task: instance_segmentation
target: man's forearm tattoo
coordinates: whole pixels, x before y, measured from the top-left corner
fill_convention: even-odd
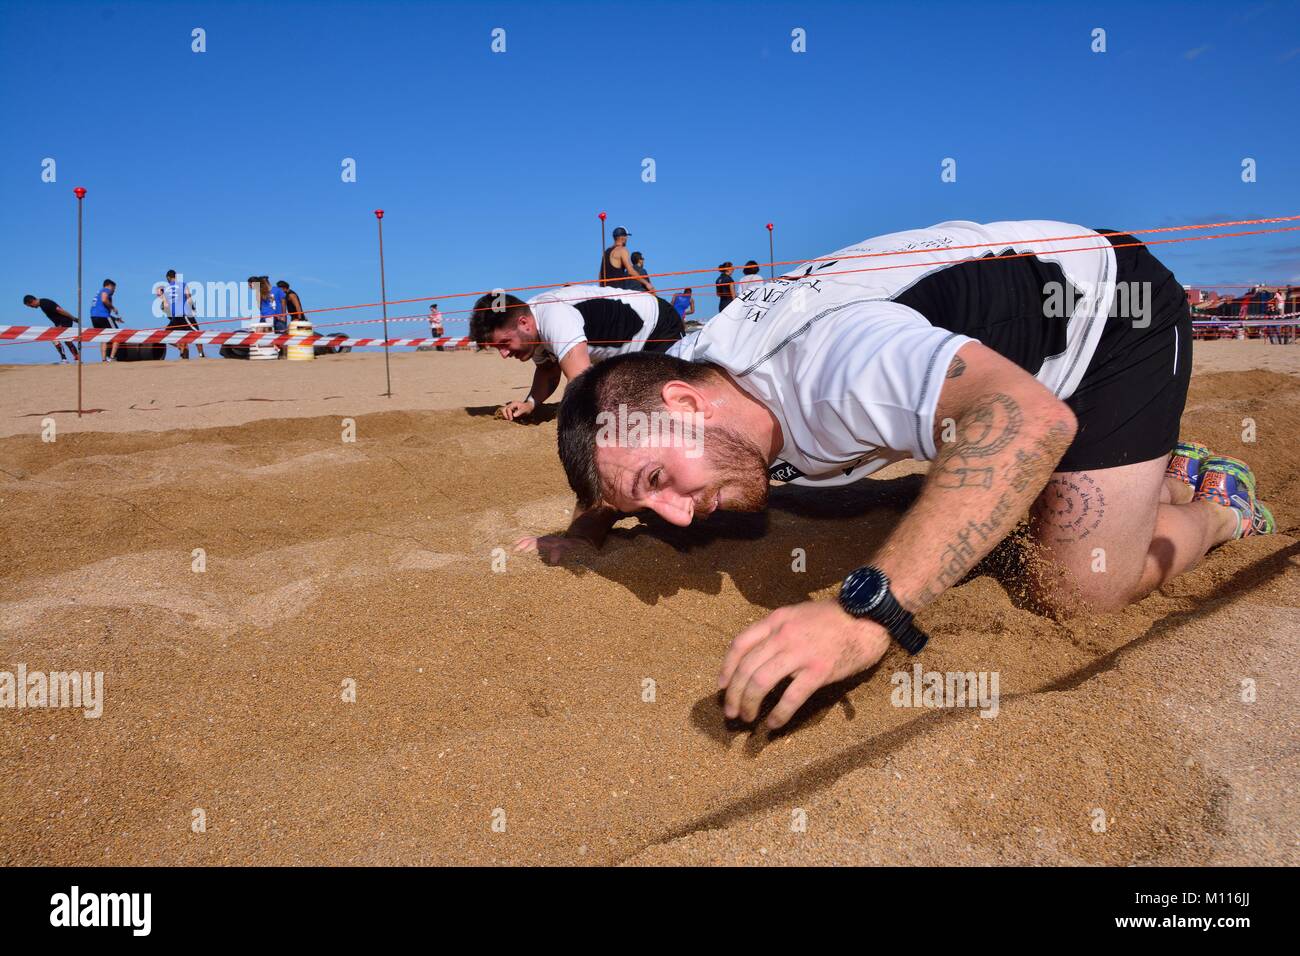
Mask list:
[[[1071,430],[1063,423],[1056,423],[1027,449],[1016,449],[1014,461],[1003,468],[1003,476],[1012,489],[1002,494],[983,520],[969,520],[952,534],[942,548],[939,571],[933,581],[919,590],[913,600],[904,602],[914,611],[931,603],[944,591],[956,584],[1006,535],[1008,521],[1023,504],[1022,494],[1046,481],[1068,446]],[[971,465],[1007,447],[1019,434],[1023,425],[1023,415],[1018,404],[1007,395],[997,394],[978,404],[959,423],[958,440],[946,445],[937,462],[936,484],[945,488],[979,487],[991,489],[995,470],[993,465]]]

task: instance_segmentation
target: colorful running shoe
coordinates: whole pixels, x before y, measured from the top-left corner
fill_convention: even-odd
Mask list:
[[[1175,478],[1187,484],[1194,490],[1198,488],[1200,482],[1202,463],[1212,457],[1208,447],[1197,442],[1179,441],[1174,450],[1166,468],[1166,477]]]
[[[1200,481],[1193,500],[1207,500],[1232,509],[1237,513],[1237,529],[1232,538],[1237,539],[1247,536],[1273,533],[1276,527],[1273,515],[1256,497],[1256,485],[1253,473],[1245,463],[1231,457],[1210,457],[1200,461]]]

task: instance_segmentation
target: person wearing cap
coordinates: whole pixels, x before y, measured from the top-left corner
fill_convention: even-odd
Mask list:
[[[638,273],[627,249],[627,241],[630,235],[624,227],[616,227],[612,233],[614,244],[603,251],[600,267],[599,285],[608,287],[638,291],[645,291],[655,295],[655,290],[649,279]]]
[[[735,284],[732,277],[733,264],[730,260],[722,262],[719,267],[720,273],[715,282],[715,287],[719,302],[718,312],[722,312],[735,299]]]
[[[196,319],[196,311],[191,294],[184,284],[183,279],[178,281],[176,270],[167,270],[166,275],[166,282],[158,288],[158,294],[164,314],[168,321],[166,328],[170,330],[185,330],[200,331]],[[189,356],[188,345],[178,342],[175,346],[178,350],[180,359],[188,360]],[[200,358],[205,358],[203,344],[195,344]]]

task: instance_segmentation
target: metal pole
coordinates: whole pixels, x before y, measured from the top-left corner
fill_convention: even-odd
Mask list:
[[[775,279],[774,264],[775,260],[774,251],[774,245],[773,236],[774,224],[769,222],[766,227],[769,233],[769,262],[770,278]]]
[[[597,285],[605,285],[602,281],[605,268],[605,261],[606,237],[605,229],[606,221],[606,213],[602,211],[598,214],[601,225],[600,267],[598,272],[597,281]]]
[[[386,299],[386,287],[382,232],[382,221],[384,214],[383,209],[376,209],[375,214],[377,219],[379,243],[379,258],[381,273],[381,303],[383,319],[385,363],[387,390],[385,394],[391,398],[391,375],[390,370]]]
[[[78,389],[77,408],[78,418],[82,417],[83,408],[82,363],[82,354],[86,345],[82,339],[83,253],[83,201],[87,191],[82,187],[75,187],[74,192],[77,199],[78,219],[77,242],[77,367],[78,373],[77,377]]]

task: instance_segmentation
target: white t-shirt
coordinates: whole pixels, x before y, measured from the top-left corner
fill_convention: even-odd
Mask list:
[[[535,363],[559,362],[578,343],[587,342],[590,359],[595,363],[616,354],[642,350],[659,318],[659,299],[650,293],[590,285],[573,285],[541,293],[527,302],[536,321],[541,344],[532,357]]]
[[[947,369],[955,353],[973,338],[952,329],[976,326],[991,329],[986,344],[1018,361],[1061,399],[1074,393],[1097,347],[1114,294],[1115,254],[1109,241],[1087,228],[1049,220],[988,223],[955,222],[873,238],[805,264],[771,282],[746,286],[728,309],[669,349],[669,354],[722,366],[748,392],[765,404],[780,422],[785,443],[770,472],[773,479],[815,486],[845,485],[902,458],[934,459],[934,414]],[[1058,299],[1065,304],[1054,321],[1046,320],[1040,286],[1045,275],[1060,277],[1073,294]],[[1001,264],[972,260],[1011,255]],[[1003,315],[1009,302],[1023,314]]]
[[[737,298],[742,296],[745,291],[755,286],[761,286],[767,279],[760,273],[748,276],[742,276],[735,280],[733,284],[733,290]]]

